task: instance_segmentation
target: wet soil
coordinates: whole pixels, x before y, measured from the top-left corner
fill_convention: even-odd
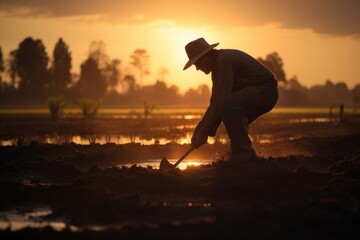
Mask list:
[[[144,146],[139,144],[94,144],[90,145],[64,144],[44,144],[33,142],[29,145],[0,147],[0,212],[17,209],[32,208],[36,206],[48,206],[51,210],[51,214],[44,216],[45,220],[60,218],[64,219],[65,229],[57,230],[51,227],[39,228],[25,228],[14,232],[10,227],[0,231],[0,239],[179,239],[360,239],[360,132],[354,126],[348,127],[341,126],[337,129],[314,127],[310,124],[298,127],[298,134],[310,133],[293,139],[282,138],[267,144],[253,143],[260,157],[248,160],[236,159],[227,162],[228,145],[219,143],[204,146],[190,155],[200,159],[213,159],[213,163],[196,167],[190,167],[183,171],[178,169],[166,171],[135,165],[139,160],[149,158],[159,158],[159,164],[162,157],[177,158],[188,149],[188,145],[173,144]],[[126,163],[133,163],[133,167],[117,167]],[[268,132],[281,133],[269,128]],[[283,129],[282,134],[289,134]]]

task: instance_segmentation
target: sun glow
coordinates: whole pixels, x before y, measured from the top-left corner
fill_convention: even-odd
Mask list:
[[[203,163],[204,165],[204,162],[193,160],[189,161],[186,161],[179,164],[178,168],[181,170],[185,170],[189,167],[198,167],[202,165]]]

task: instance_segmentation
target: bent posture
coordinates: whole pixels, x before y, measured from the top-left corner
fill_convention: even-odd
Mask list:
[[[252,143],[248,135],[249,125],[256,119],[273,108],[277,102],[278,96],[277,82],[271,71],[253,57],[242,51],[231,49],[214,49],[219,43],[209,45],[204,38],[199,38],[187,44],[185,48],[189,60],[184,67],[184,70],[194,64],[197,70],[200,70],[207,74],[211,73],[212,84],[212,90],[210,103],[204,115],[195,128],[191,141],[192,146],[197,148],[207,142],[208,136],[215,136],[219,125],[223,122],[228,133],[231,143],[232,156],[243,159],[247,159],[256,156]]]

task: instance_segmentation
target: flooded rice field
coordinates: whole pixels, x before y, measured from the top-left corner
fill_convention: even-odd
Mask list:
[[[226,239],[358,239],[360,219],[360,123],[354,119],[344,122],[326,120],[321,117],[293,117],[267,116],[258,120],[251,126],[250,133],[258,157],[247,161],[240,159],[229,161],[229,142],[223,125],[218,131],[217,137],[210,139],[209,143],[194,151],[174,170],[166,171],[159,170],[160,160],[165,156],[172,164],[189,149],[191,133],[199,118],[167,118],[131,119],[127,118],[69,119],[54,121],[45,118],[5,119],[0,120],[0,239],[100,239],[143,238],[200,239],[207,238]]]

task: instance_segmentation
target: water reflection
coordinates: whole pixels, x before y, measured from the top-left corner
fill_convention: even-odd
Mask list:
[[[315,117],[313,118],[301,118],[293,119],[289,120],[289,123],[310,123],[312,122],[317,123],[321,123],[330,122],[333,120],[327,117]]]
[[[57,145],[72,143],[81,145],[96,144],[94,143],[101,144],[113,143],[116,144],[124,144],[135,143],[143,145],[164,145],[169,143],[184,144],[190,144],[191,142],[192,132],[187,131],[186,133],[184,130],[183,136],[177,136],[179,135],[165,137],[153,138],[147,138],[139,136],[117,135],[98,135],[96,134],[68,136],[70,135],[62,136],[57,135],[55,136],[51,136],[47,135],[41,136],[34,136],[23,139],[23,145],[30,144],[32,141],[47,144],[59,144]],[[210,144],[214,144],[215,142],[219,142],[224,144],[228,142],[228,138],[222,135],[215,137],[209,137],[208,142]],[[8,140],[0,140],[0,146],[13,146],[17,145],[17,139],[12,139]]]
[[[206,164],[210,164],[214,161],[210,160],[196,159],[184,159],[178,166],[178,167],[180,170],[184,170],[189,167],[195,167]],[[137,166],[144,167],[150,167],[153,169],[159,169],[159,167],[161,159],[150,159],[146,160],[136,163]],[[168,161],[172,164],[177,163],[175,162],[179,159],[168,159]],[[126,164],[122,165],[118,165],[118,167],[123,167],[121,166],[130,167],[134,165],[135,164]]]
[[[3,230],[8,228],[12,231],[20,230],[27,227],[36,228],[43,228],[47,226],[51,226],[54,230],[59,231],[63,230],[66,226],[62,219],[54,219],[50,221],[44,221],[44,217],[52,213],[51,209],[43,207],[41,208],[36,208],[29,212],[21,213],[17,211],[10,211],[2,212],[0,216],[0,229]]]
[[[23,140],[23,145],[29,145],[32,141],[45,144],[59,144],[57,145],[73,143],[81,145],[98,144],[102,144],[113,143],[118,145],[125,144],[134,143],[144,145],[165,145],[171,143],[181,144],[182,145],[191,143],[192,132],[187,132],[182,136],[175,136],[171,137],[147,138],[139,136],[117,135],[90,135],[82,136],[78,135],[72,136],[41,136],[29,137]],[[225,144],[229,143],[229,139],[227,135],[223,134],[219,134],[217,137],[208,137],[208,144],[213,144],[218,143]],[[261,135],[250,136],[253,142],[256,142],[264,144],[268,144],[273,142],[271,135],[263,135],[259,134]],[[13,139],[9,140],[0,140],[0,146],[13,146],[17,145],[17,139]]]
[[[111,143],[119,145],[124,144],[134,143],[144,145],[165,145],[171,143],[181,144],[182,145],[191,143],[192,132],[185,128],[181,133],[169,134],[165,131],[162,137],[146,137],[139,135],[100,135],[96,134],[78,135],[53,135],[33,136],[29,136],[25,138],[22,138],[20,145],[29,145],[32,141],[45,144],[55,144],[59,145],[73,143],[81,145],[98,144],[106,144]],[[258,143],[263,144],[269,144],[273,142],[273,136],[266,134],[258,134],[256,135],[250,135],[251,140]],[[215,137],[208,137],[208,143],[211,144],[219,143],[224,144],[229,144],[229,139],[227,134],[219,134]],[[0,140],[0,146],[14,146],[19,145],[18,139],[14,139],[4,140]]]

